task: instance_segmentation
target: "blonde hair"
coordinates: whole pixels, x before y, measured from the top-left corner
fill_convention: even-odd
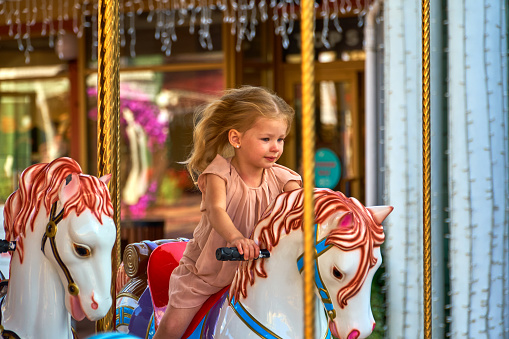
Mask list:
[[[227,90],[221,98],[214,101],[195,113],[194,119],[193,148],[189,157],[184,163],[195,183],[199,175],[213,160],[219,154],[226,158],[234,156],[234,151],[228,140],[228,133],[231,129],[235,129],[242,133],[252,127],[258,118],[283,119],[287,124],[287,135],[289,131],[294,115],[294,110],[280,97],[266,89],[260,87],[244,86],[240,88]]]

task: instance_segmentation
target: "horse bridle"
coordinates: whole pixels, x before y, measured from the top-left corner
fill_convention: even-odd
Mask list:
[[[317,240],[318,234],[317,230],[320,224],[315,224],[314,235],[315,233],[315,253],[314,258],[315,276],[314,281],[319,293],[322,302],[326,310],[327,315],[332,322],[336,317],[336,310],[335,310],[329,293],[327,289],[324,284],[319,271],[318,264],[318,258],[332,247],[332,245],[325,246],[325,243],[327,239],[326,237],[319,241]],[[302,274],[304,263],[304,253],[297,259],[297,265],[299,270]]]
[[[58,249],[56,245],[55,237],[58,229],[57,224],[63,219],[64,209],[62,209],[56,216],[57,202],[54,202],[51,208],[50,218],[46,227],[46,231],[42,238],[41,250],[45,254],[45,245],[48,238],[49,238],[53,255],[58,264],[62,270],[67,280],[68,284],[67,288],[69,293],[73,296],[77,296],[79,293],[79,288],[73,279],[68,269],[62,260],[59,254]]]
[[[283,339],[273,332],[256,319],[242,304],[241,302],[232,297],[232,299],[230,302],[230,306],[238,317],[243,321],[245,325],[258,335],[259,337],[267,339]],[[329,327],[323,338],[324,339],[331,339],[332,335]]]

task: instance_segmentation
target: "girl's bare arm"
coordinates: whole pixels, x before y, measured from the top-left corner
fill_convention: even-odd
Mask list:
[[[300,183],[299,185],[298,181],[292,180],[286,183],[283,189],[285,192],[290,191],[301,188]]]
[[[257,258],[259,254],[259,248],[256,243],[252,240],[244,237],[240,231],[235,226],[226,211],[226,189],[225,182],[219,177],[212,174],[208,174],[206,179],[205,204],[207,208],[205,211],[210,222],[215,231],[229,243],[238,248],[240,254],[243,254],[246,260]]]

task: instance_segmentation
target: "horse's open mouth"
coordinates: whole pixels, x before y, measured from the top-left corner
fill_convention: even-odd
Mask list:
[[[336,325],[333,321],[329,321],[329,328],[331,332],[332,335],[336,338],[340,338],[339,335]]]
[[[86,316],[83,309],[79,298],[75,296],[70,296],[71,312],[72,317],[76,320],[79,321],[83,320]]]
[[[337,329],[336,325],[333,321],[329,321],[329,328],[331,332],[332,335],[336,338],[341,338]],[[349,333],[347,338],[345,339],[356,339],[358,338],[360,334],[359,331],[354,329]]]

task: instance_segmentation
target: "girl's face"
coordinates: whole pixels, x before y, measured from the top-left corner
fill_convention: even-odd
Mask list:
[[[240,147],[237,151],[238,160],[243,162],[247,165],[258,168],[270,168],[282,156],[284,145],[284,140],[286,136],[287,126],[287,122],[283,119],[272,119],[263,117],[257,119],[252,127],[243,133],[240,133],[239,139]]]

